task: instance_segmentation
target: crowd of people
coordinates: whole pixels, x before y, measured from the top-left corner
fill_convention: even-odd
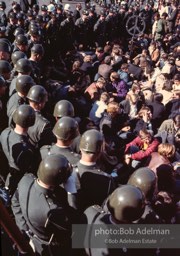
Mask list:
[[[30,243],[36,256],[107,255],[124,255],[128,256],[143,255],[159,256],[179,255],[179,249],[133,249],[125,248],[111,249],[106,245],[102,248],[73,249],[71,245],[72,224],[180,224],[180,12],[178,1],[162,0],[151,1],[135,0],[85,2],[83,10],[80,2],[73,8],[70,2],[63,5],[60,1],[50,0],[48,5],[39,5],[37,1],[20,0],[12,2],[12,8],[7,11],[5,2],[0,0],[0,165],[0,190],[1,199],[6,206],[26,240]],[[135,17],[140,17],[144,25],[135,24]],[[3,244],[3,256],[8,248]],[[7,255],[18,255],[16,250]],[[90,242],[92,233],[87,234]],[[131,33],[135,27],[137,32]]]

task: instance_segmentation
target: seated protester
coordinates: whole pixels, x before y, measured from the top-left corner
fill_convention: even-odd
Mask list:
[[[104,113],[107,108],[107,104],[109,99],[109,96],[107,92],[103,92],[100,96],[100,99],[94,102],[94,103],[89,114],[89,118],[93,121],[95,125],[99,126],[100,121]]]
[[[122,141],[117,134],[124,129],[125,130],[128,132],[130,129],[128,122],[128,117],[125,113],[124,115],[122,108],[121,108],[118,103],[113,101],[108,104],[107,109],[104,114],[104,115],[101,120],[100,123],[99,127],[105,138],[106,143],[109,144],[109,148],[111,148],[111,153],[113,154],[117,154],[120,147],[122,147]]]
[[[157,130],[160,126],[164,119],[165,113],[165,108],[163,104],[162,105],[163,95],[160,93],[155,93],[153,99],[153,101],[148,105],[151,110],[152,108],[152,121],[154,125],[154,127],[153,127],[155,131],[156,134]]]
[[[175,154],[175,146],[171,144],[165,143],[160,143],[158,147],[158,151],[152,153],[147,161],[146,165],[156,174],[157,172],[157,168],[162,165],[171,165],[171,162]]]
[[[167,103],[165,107],[166,109],[165,114],[166,112],[166,117],[169,118],[171,118],[177,114],[180,114],[180,90],[177,90],[173,91],[172,101],[171,99],[168,103]]]
[[[121,66],[121,69],[118,70],[118,74],[119,74],[121,80],[123,80],[126,84],[128,88],[131,88],[132,84],[132,82],[129,75],[128,70],[128,65],[127,63],[123,63]]]
[[[125,99],[126,93],[127,95],[127,88],[126,83],[122,80],[120,78],[118,73],[116,72],[112,72],[110,76],[110,80],[112,84],[113,90],[112,95],[115,99],[115,101],[120,102]]]
[[[160,137],[162,141],[162,143],[166,143],[166,142],[170,144],[174,144],[176,134],[178,133],[180,129],[180,115],[178,114],[171,119],[165,120],[161,125],[156,136],[156,137]]]
[[[179,75],[178,73],[174,75],[173,79],[173,83],[172,88],[174,91],[179,90],[180,90],[180,73]]]
[[[131,164],[132,167],[135,168],[139,167],[140,164],[143,165],[142,161],[143,159],[143,162],[147,160],[147,156],[148,158],[150,156],[152,152],[156,152],[159,144],[159,141],[155,138],[152,135],[148,130],[144,129],[143,129],[139,131],[139,135],[132,141],[126,145],[125,152],[125,161],[127,164]]]
[[[162,103],[165,105],[171,100],[173,95],[172,88],[172,83],[170,79],[169,78],[168,74],[160,74],[162,75],[158,76],[155,84],[155,88],[156,92],[161,93],[163,95],[163,99]]]
[[[123,108],[124,113],[128,115],[130,120],[131,119],[138,117],[137,116],[137,114],[140,109],[142,106],[142,102],[140,100],[138,95],[136,94],[129,93],[128,95],[127,93],[126,99],[122,101],[121,102],[120,104]]]
[[[144,129],[148,130],[152,135],[153,133],[153,125],[151,119],[152,121],[152,114],[150,108],[146,106],[144,106],[139,110],[138,115],[138,119],[135,119],[131,121],[131,122],[133,126],[135,122],[135,128],[133,130],[134,133],[137,134],[138,134],[140,130]]]
[[[105,87],[106,83],[105,79],[103,77],[99,77],[97,81],[92,83],[92,84],[88,86],[84,93],[85,97],[88,102],[92,103],[99,99],[101,93]]]

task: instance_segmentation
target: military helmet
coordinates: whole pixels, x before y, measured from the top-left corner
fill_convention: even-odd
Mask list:
[[[42,55],[44,55],[44,49],[42,45],[40,44],[34,44],[32,48],[31,47],[31,52],[36,53]]]
[[[29,17],[34,17],[34,13],[32,9],[30,9],[28,10],[26,15]]]
[[[22,58],[27,59],[27,57],[25,53],[21,51],[16,51],[12,53],[11,58],[13,65],[17,65],[16,64],[19,59],[24,59]]]
[[[13,20],[17,19],[17,14],[14,12],[10,12],[8,16],[9,19],[13,19]]]
[[[65,182],[71,174],[72,172],[72,168],[67,159],[63,156],[59,154],[55,155],[56,154],[52,155],[49,155],[41,161],[41,162],[38,169],[37,175],[40,181],[41,181],[47,185],[56,186],[57,186]]]
[[[61,100],[57,102],[54,108],[54,114],[53,112],[54,117],[56,117],[60,118],[64,116],[67,116],[74,117],[74,108],[71,102],[70,102],[66,100]]]
[[[156,182],[156,176],[154,172],[150,169],[146,167],[142,167],[142,168],[137,169],[130,177],[128,181],[128,184],[133,185],[141,189],[141,190],[147,198],[151,197],[153,194],[155,188]]]
[[[18,35],[24,35],[25,33],[24,29],[20,27],[19,27],[15,29],[14,33],[13,33],[16,38]]]
[[[34,81],[31,76],[27,75],[20,75],[22,76],[18,76],[16,82],[16,91],[21,93],[27,95],[28,92],[31,87],[35,84]]]
[[[92,129],[85,132],[84,133],[81,138],[80,143],[80,149],[86,152],[92,153],[96,153],[100,152],[102,147],[103,141],[103,135],[98,131],[94,129]]]
[[[41,11],[47,11],[48,10],[47,5],[45,5],[45,4],[41,6]]]
[[[33,108],[31,106],[27,105],[20,105],[15,111],[13,115],[13,119],[14,123],[19,125],[20,126],[24,128],[27,128],[34,125],[35,121],[35,112]]]
[[[27,37],[23,34],[18,34],[15,39],[15,43],[18,45],[28,45],[28,41]]]
[[[65,140],[71,140],[78,136],[79,132],[78,127],[78,123],[71,117],[65,116],[63,117],[57,121],[54,127],[53,132],[58,139]]]
[[[21,12],[17,13],[17,19],[20,21],[24,21],[26,18],[25,14]]]
[[[11,48],[9,44],[7,42],[3,41],[0,40],[0,51],[8,53],[11,53]]]
[[[34,26],[30,26],[29,33],[31,36],[39,36],[40,35],[40,31],[37,25],[32,25]]]
[[[17,11],[21,11],[21,7],[19,3],[15,3],[12,7],[13,9]]]
[[[30,61],[30,60],[23,58],[22,58],[18,60],[16,64],[16,71],[22,73],[28,73],[32,71],[32,65]]]
[[[5,87],[6,87],[6,83],[4,78],[1,76],[0,77],[0,88]]]
[[[32,10],[37,11],[39,11],[40,8],[38,4],[34,4],[32,7]]]
[[[46,90],[43,86],[39,85],[35,85],[31,87],[27,95],[27,97],[28,99],[37,103],[45,102],[47,99],[47,95],[48,95]]]
[[[0,60],[0,74],[6,73],[10,73],[12,69],[12,68],[9,62],[5,60]]]
[[[5,9],[6,9],[6,3],[4,1],[0,1],[0,8]]]
[[[145,199],[143,194],[141,190],[138,188],[134,186],[130,185],[123,185],[115,190],[109,197],[108,199],[107,206],[110,212],[115,219],[121,222],[125,222],[125,223],[134,221],[140,218],[142,215],[144,211],[145,205]]]

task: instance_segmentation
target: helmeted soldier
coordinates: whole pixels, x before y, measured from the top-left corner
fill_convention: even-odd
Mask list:
[[[75,113],[74,112],[74,108],[72,104],[72,103],[67,100],[61,100],[57,102],[54,108],[54,110],[53,114],[56,119],[57,120],[62,117],[65,116],[74,117]]]
[[[8,160],[10,169],[8,170],[10,171],[7,177],[6,184],[12,194],[16,188],[17,184],[24,174],[26,172],[32,171],[32,164],[34,160],[33,148],[29,141],[27,134],[28,127],[34,125],[35,119],[35,112],[30,106],[26,105],[20,105],[16,110],[13,115],[13,120],[15,124],[15,129],[10,128],[6,128],[1,134],[1,142],[2,148]]]
[[[101,153],[103,141],[103,135],[98,131],[93,129],[85,132],[82,136],[80,142],[81,158],[77,165],[77,167],[73,173],[76,178],[76,182],[75,180],[76,186],[75,191],[68,191],[72,193],[77,193],[77,207],[82,210],[93,204],[97,204],[101,205],[105,199],[115,188],[114,180],[111,176],[104,172],[100,170],[96,162]],[[98,185],[101,184],[101,186]]]
[[[34,81],[31,76],[27,75],[20,75],[22,76],[18,76],[16,82],[16,93],[15,93],[10,97],[8,102],[7,105],[7,114],[9,118],[9,126],[11,125],[12,121],[12,117],[14,112],[18,107],[19,106],[24,104],[28,104],[28,101],[26,97],[30,88],[35,84]]]
[[[87,218],[88,224],[92,225],[95,224],[100,224],[104,226],[109,224],[114,225],[131,223],[136,220],[140,218],[144,211],[144,196],[140,189],[130,185],[125,185],[118,188],[108,197],[107,204],[109,213],[105,212],[100,206],[95,205],[90,207],[84,212]],[[112,249],[108,248],[108,244],[104,244],[104,248],[98,249],[100,248],[92,248],[91,244],[91,236],[93,237],[92,229],[89,229],[89,232],[86,232],[85,240],[88,244],[87,243],[86,251],[87,255],[97,256],[110,255],[135,255],[131,249],[124,248]],[[107,239],[111,237],[109,237],[109,235]]]
[[[8,39],[2,38],[0,40],[0,60],[10,61],[8,60],[10,60],[11,48],[11,44]]]
[[[7,24],[7,19],[5,11],[6,7],[6,3],[4,1],[0,1],[0,24],[3,24],[5,27]]]
[[[72,142],[73,141],[75,137],[79,135],[78,124],[72,117],[64,116],[58,120],[54,127],[53,132],[57,139],[57,140],[56,144],[42,147],[40,151],[42,159],[44,159],[47,155],[54,154],[60,154],[65,156],[72,165],[76,165],[80,158],[77,154],[73,153],[70,147]]]
[[[18,185],[18,189],[12,199],[12,208],[15,218],[17,224],[22,233],[29,235],[35,250],[36,255],[49,255],[49,251],[52,256],[63,255],[72,255],[71,248],[71,227],[72,223],[77,223],[77,215],[75,210],[69,206],[66,192],[60,185],[65,182],[71,174],[72,169],[69,163],[65,157],[60,155],[49,155],[40,164],[37,175],[37,178],[29,174],[24,176]]]
[[[15,48],[14,46],[13,52],[17,51],[21,51],[27,54],[28,52],[28,39],[25,35],[21,34],[18,34],[15,38]]]
[[[32,76],[34,79],[37,85],[38,84],[41,82],[42,74],[42,59],[44,55],[44,47],[40,44],[37,43],[36,45],[35,43],[31,49],[31,55],[29,59],[31,63],[32,67]]]
[[[104,46],[104,44],[106,41],[106,34],[107,30],[106,32],[107,23],[105,19],[106,14],[105,11],[101,11],[100,14],[100,16],[98,20],[94,26],[95,40],[98,44],[98,46]]]
[[[43,86],[39,85],[35,85],[30,88],[30,89],[27,96],[30,106],[32,106],[35,111],[36,119],[34,126],[30,127],[28,131],[29,137],[30,135],[30,140],[35,147],[38,148],[42,147],[44,145],[50,145],[53,141],[54,143],[55,138],[52,132],[52,129],[50,123],[46,118],[42,116],[41,112],[45,106],[46,103],[48,99],[48,95],[47,92]]]
[[[10,78],[10,74],[11,74],[12,67],[8,61],[4,60],[0,60],[0,75],[3,76],[4,79],[7,80]]]
[[[23,58],[27,59],[27,56],[24,52],[20,51],[16,51],[11,54],[11,59],[13,66],[13,70],[11,72],[11,81],[16,75],[17,77],[18,73],[16,70],[16,64],[18,60]]]
[[[88,15],[89,17],[89,11],[85,9],[85,10],[82,11],[82,16],[78,19],[77,19],[75,23],[76,35],[76,40],[78,43],[79,44],[83,44],[85,48],[86,48],[88,44],[87,40],[88,36],[87,38],[89,26]]]
[[[25,58],[22,58],[17,61],[15,69],[18,74],[16,77],[15,76],[11,82],[9,89],[9,96],[13,96],[11,95],[16,92],[16,81],[18,76],[23,75],[30,75],[32,70],[32,66],[30,61],[29,60]]]
[[[0,133],[7,127],[7,123],[6,108],[6,102],[4,98],[5,94],[6,94],[7,86],[5,79],[1,76],[0,77],[0,121],[1,119],[0,126]]]
[[[155,190],[157,185],[156,183],[157,181],[155,173],[150,169],[146,167],[142,167],[142,168],[137,169],[130,177],[127,184],[135,186],[141,189],[145,196],[145,209],[144,213],[141,217],[137,222],[138,223],[158,224],[162,223],[162,221],[160,217],[156,214],[152,207],[152,199],[155,193]]]
[[[14,32],[17,27],[17,18],[16,13],[12,12],[10,12],[8,16],[8,20],[7,29],[6,33],[8,38],[10,41],[11,42],[13,42],[15,38],[14,33]]]

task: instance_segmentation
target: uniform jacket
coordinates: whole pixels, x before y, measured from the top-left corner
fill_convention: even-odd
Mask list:
[[[131,157],[134,160],[140,160],[146,157],[150,156],[151,153],[156,151],[159,144],[159,142],[156,138],[152,140],[152,141],[149,145],[147,149],[145,151],[141,150],[142,148],[144,143],[139,136],[137,137],[131,142],[126,145],[125,153],[126,151],[127,153],[127,149],[128,150],[130,146],[137,146],[141,149],[136,153],[132,154]]]

